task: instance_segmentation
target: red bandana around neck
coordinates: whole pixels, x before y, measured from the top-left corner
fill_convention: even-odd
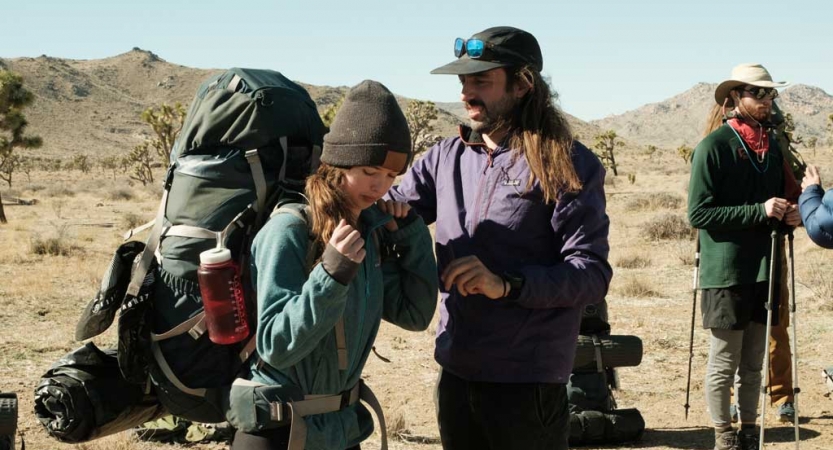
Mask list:
[[[728,119],[728,124],[739,134],[751,150],[761,157],[769,151],[769,139],[765,129],[763,126],[754,127],[743,121],[734,118],[729,120]]]

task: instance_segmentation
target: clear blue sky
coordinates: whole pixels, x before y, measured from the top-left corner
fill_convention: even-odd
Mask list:
[[[453,59],[452,41],[495,25],[512,25],[534,33],[543,48],[545,75],[549,75],[565,110],[587,121],[622,112],[678,94],[700,81],[717,82],[727,77],[733,65],[744,62],[762,62],[778,80],[815,85],[833,94],[833,0],[732,1],[622,0],[477,1],[399,0],[214,1],[156,0],[131,1],[103,0],[0,0],[0,57],[48,56],[78,59],[94,59],[113,56],[137,47],[152,51],[169,62],[198,68],[259,67],[276,69],[293,79],[319,85],[353,85],[366,78],[378,79],[396,93],[409,97],[439,101],[457,101],[460,85],[452,76],[429,75],[428,71]]]

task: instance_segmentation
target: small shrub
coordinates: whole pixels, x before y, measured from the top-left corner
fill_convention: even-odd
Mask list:
[[[75,191],[67,187],[62,185],[63,186],[58,186],[49,188],[45,190],[45,195],[49,197],[73,197],[77,194]]]
[[[615,266],[621,268],[630,269],[645,268],[651,266],[651,260],[647,258],[637,255],[627,256],[618,258],[615,262]]]
[[[57,236],[42,238],[38,236],[34,236],[30,241],[30,252],[37,255],[66,256],[71,256],[78,253],[82,250],[80,247],[73,244],[62,234],[58,234]]]
[[[125,213],[122,219],[126,229],[134,229],[144,224],[149,221],[140,215],[130,212]]]
[[[119,188],[110,191],[106,194],[108,199],[114,201],[127,201],[132,200],[135,196],[132,190],[128,188]]]
[[[820,308],[828,311],[833,310],[833,280],[829,275],[829,271],[822,268],[817,264],[813,264],[810,268],[809,276],[807,282],[803,283],[810,291],[815,299],[821,304]]]
[[[396,411],[390,418],[387,423],[387,431],[389,436],[396,440],[404,440],[402,435],[406,435],[410,433],[407,424],[404,414],[400,411]]]
[[[646,222],[643,226],[643,232],[646,238],[650,240],[675,240],[692,239],[694,235],[694,230],[682,216],[677,214],[666,213],[658,216]]]
[[[625,280],[619,289],[620,294],[629,297],[643,298],[650,297],[657,297],[661,295],[658,292],[654,290],[652,286],[641,278],[633,277]]]
[[[605,176],[604,185],[604,186],[608,186],[614,188],[616,187],[616,179],[614,175],[610,172],[607,172]]]
[[[45,186],[41,184],[35,184],[29,183],[31,184],[28,184],[23,188],[27,191],[34,192],[38,192],[46,189],[46,186]]]
[[[682,203],[682,198],[667,192],[660,192],[638,197],[628,202],[627,207],[630,210],[647,210],[652,211],[660,209],[676,209],[680,207]]]
[[[674,248],[673,252],[675,257],[680,261],[682,265],[692,267],[695,263],[695,247],[687,242],[677,242],[677,244]]]

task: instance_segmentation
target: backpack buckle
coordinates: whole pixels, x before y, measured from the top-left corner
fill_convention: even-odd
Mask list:
[[[291,412],[286,404],[282,402],[269,402],[270,414],[270,419],[275,422],[283,422],[287,419],[291,417]]]

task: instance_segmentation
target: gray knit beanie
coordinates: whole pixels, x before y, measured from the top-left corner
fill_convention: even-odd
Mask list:
[[[365,166],[381,166],[401,174],[405,172],[412,157],[411,150],[411,138],[407,120],[392,93],[383,84],[370,80],[366,80],[349,90],[335,117],[329,132],[325,135],[321,161],[332,166],[342,167]]]

